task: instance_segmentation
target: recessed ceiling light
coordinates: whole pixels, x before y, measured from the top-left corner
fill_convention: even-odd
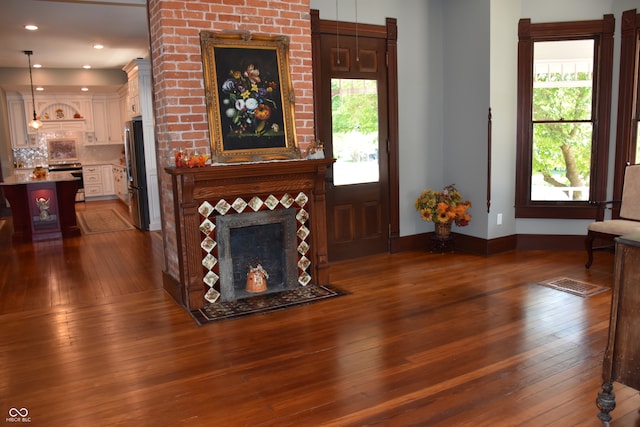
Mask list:
[[[24,28],[30,31],[33,31],[38,30],[38,26],[37,25],[29,24],[27,26],[26,24]]]
[[[105,47],[101,44],[95,44],[92,46],[96,49],[102,49]]]
[[[44,88],[42,87],[36,87],[36,90],[39,91],[44,91]]]
[[[88,65],[83,65],[82,69],[83,68],[86,69],[90,69],[91,67],[91,65],[86,64]]]
[[[81,91],[89,91],[89,88],[85,87],[83,87],[82,86]]]
[[[33,64],[33,68],[42,68],[42,65],[40,64]]]

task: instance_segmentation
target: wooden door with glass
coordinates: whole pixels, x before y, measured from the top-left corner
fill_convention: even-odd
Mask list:
[[[314,25],[314,69],[318,74],[315,79],[316,113],[316,131],[319,139],[324,145],[326,155],[334,158],[335,162],[328,174],[327,191],[327,228],[328,251],[330,262],[389,251],[390,241],[390,214],[391,196],[389,142],[389,101],[386,28],[382,26],[381,37],[352,34],[354,24],[332,23],[324,28],[343,28],[343,32],[317,33]]]

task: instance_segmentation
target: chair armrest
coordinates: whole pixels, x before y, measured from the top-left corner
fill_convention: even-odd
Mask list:
[[[588,201],[589,205],[595,206],[597,208],[596,212],[595,221],[604,221],[604,213],[605,209],[612,209],[612,205],[620,205],[622,201],[620,200],[596,201]]]

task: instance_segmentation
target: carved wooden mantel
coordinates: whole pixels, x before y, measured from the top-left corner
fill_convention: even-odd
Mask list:
[[[231,203],[237,198],[248,200],[254,197],[266,197],[272,194],[297,194],[303,191],[309,198],[306,209],[309,215],[311,249],[311,284],[328,284],[329,279],[326,228],[325,178],[327,166],[334,161],[330,158],[320,160],[299,160],[243,164],[231,164],[200,168],[166,168],[165,170],[172,178],[172,186],[174,201],[175,223],[179,270],[178,282],[165,280],[165,288],[177,302],[189,310],[202,308],[206,301],[204,297],[207,287],[203,282],[204,274],[201,243],[202,239],[200,228],[201,220],[199,209],[202,203],[207,201],[214,204],[221,198]]]

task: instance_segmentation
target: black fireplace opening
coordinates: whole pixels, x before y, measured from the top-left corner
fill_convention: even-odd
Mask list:
[[[290,289],[298,286],[296,222],[295,209],[281,209],[272,211],[263,211],[224,215],[216,218],[220,275],[220,285],[221,301],[231,301]],[[250,269],[261,266],[268,276],[265,290],[257,292],[247,287],[247,280]]]

